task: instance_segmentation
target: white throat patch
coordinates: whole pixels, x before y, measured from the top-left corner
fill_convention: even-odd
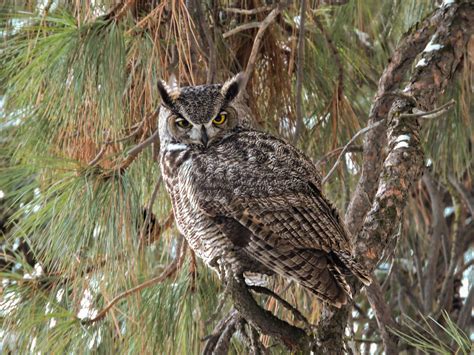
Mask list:
[[[184,144],[180,143],[171,143],[167,145],[166,148],[167,151],[175,151],[184,150],[188,148],[188,146]]]

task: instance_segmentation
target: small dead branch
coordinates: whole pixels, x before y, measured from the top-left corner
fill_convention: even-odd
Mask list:
[[[222,310],[222,309],[225,304],[230,293],[230,290],[228,286],[227,288],[227,284],[226,284],[222,293],[220,294],[218,302],[216,309],[206,322],[205,322],[207,325],[212,323],[217,317]]]
[[[162,184],[162,178],[160,177],[155,185],[154,189],[151,196],[148,204],[145,211],[146,211],[145,221],[144,222],[140,232],[140,239],[143,240],[144,238],[145,230],[150,222],[150,220],[152,213],[152,208],[158,194],[160,188]]]
[[[136,0],[127,0],[126,2],[122,1],[114,7],[113,7],[111,11],[103,17],[106,21],[107,20],[113,19],[117,21],[121,19],[126,13],[130,7],[131,7],[135,4]]]
[[[120,294],[115,297],[98,313],[96,317],[89,319],[85,319],[81,320],[81,324],[87,325],[92,324],[103,319],[111,308],[115,306],[119,301],[129,296],[146,288],[162,282],[168,278],[174,275],[176,271],[180,268],[184,260],[185,251],[188,244],[182,242],[182,237],[179,240],[180,245],[178,246],[179,253],[176,259],[170,264],[166,268],[160,275],[144,282]]]
[[[105,140],[102,144],[103,144],[99,152],[88,164],[90,166],[95,166],[102,158],[106,151],[107,146],[125,141],[130,139],[136,136],[143,128],[146,122],[150,120],[156,119],[158,114],[158,110],[145,116],[142,120],[134,129],[131,133],[124,137],[114,140],[109,140],[110,133],[107,133]]]
[[[269,11],[274,8],[272,7],[274,6],[263,6],[258,8],[250,9],[230,8],[224,8],[223,11],[231,13],[246,15],[254,15],[262,12]]]
[[[469,194],[465,189],[452,174],[448,174],[448,179],[450,183],[457,191],[466,205],[470,212],[472,218],[473,217],[474,219],[474,196],[469,196]]]
[[[158,141],[159,137],[159,130],[157,129],[152,135],[142,142],[134,147],[129,151],[128,150],[127,156],[120,165],[119,165],[112,170],[114,171],[120,171],[120,172],[128,168],[130,165],[146,147],[150,146],[154,142]]]
[[[414,109],[415,113],[410,114],[406,113],[400,115],[401,118],[414,118],[431,119],[440,117],[442,115],[450,110],[454,105],[456,103],[454,99],[453,99],[441,106],[428,112],[424,112],[417,109]]]
[[[207,341],[205,347],[203,351],[203,355],[212,355],[217,354],[216,349],[220,342],[221,349],[224,343],[220,341],[225,332],[227,338],[229,335],[229,331],[226,331],[228,328],[235,329],[235,325],[238,319],[242,319],[236,309],[231,309],[229,313],[217,324],[212,333],[204,338],[203,340]],[[223,353],[227,355],[227,352]],[[230,338],[227,339],[230,340]]]
[[[93,167],[97,165],[100,160],[101,160],[104,155],[107,148],[107,146],[105,143],[101,148],[98,153],[92,160],[88,162],[88,166],[89,166]]]
[[[341,160],[341,159],[348,150],[349,148],[354,142],[358,137],[379,126],[383,123],[385,123],[385,119],[377,122],[370,126],[364,128],[358,131],[350,140],[344,147],[338,157],[335,163],[328,173],[323,179],[322,181],[322,185],[324,185],[333,173],[337,167]]]
[[[318,166],[319,166],[326,161],[335,155],[341,152],[345,147],[339,147],[327,153],[315,163],[317,167]],[[354,145],[350,146],[346,149],[346,153],[359,153],[363,151],[363,149],[362,145]]]
[[[310,332],[311,328],[311,325],[305,317],[300,313],[298,309],[297,309],[288,302],[285,300],[280,296],[269,289],[261,286],[248,286],[249,289],[254,291],[258,293],[267,295],[277,300],[278,301],[287,309],[292,313],[296,320],[301,322],[305,325],[306,331]]]
[[[305,47],[305,29],[306,7],[306,0],[301,0],[300,9],[300,18],[298,39],[297,50],[297,64],[296,81],[295,96],[296,116],[296,123],[295,130],[293,138],[293,143],[296,143],[303,132],[304,127],[305,128],[303,120],[303,104],[302,100],[303,74]]]
[[[288,1],[283,3],[280,3],[275,7],[273,9],[261,23],[258,31],[255,37],[250,56],[246,66],[244,80],[241,87],[245,88],[254,70],[256,63],[261,42],[264,34],[269,25],[271,24],[282,11],[285,8],[289,5]]]
[[[324,185],[333,173],[337,167],[341,160],[344,155],[357,138],[362,135],[386,122],[386,120],[382,120],[377,122],[370,126],[364,128],[358,131],[350,140],[344,147],[338,157],[335,163],[326,176],[323,178],[322,183]],[[422,112],[418,110],[419,112],[411,114],[400,114],[399,117],[400,119],[407,118],[430,119],[439,117],[448,111],[455,103],[454,99],[447,103],[433,110],[426,112]],[[402,96],[406,98],[406,95]]]
[[[261,22],[249,22],[244,24],[243,24],[232,29],[226,32],[222,35],[224,39],[225,39],[234,35],[238,33],[249,29],[258,28],[261,26]]]
[[[141,284],[134,287],[118,295],[111,301],[99,312],[97,316],[91,319],[84,319],[81,323],[86,325],[94,323],[103,319],[109,310],[116,304],[121,300],[136,292],[140,291],[145,288],[146,288],[163,281],[174,274],[179,266],[176,260],[166,268],[163,273],[156,277],[146,281]]]
[[[313,12],[313,18],[314,22],[320,31],[323,35],[328,46],[332,53],[333,58],[334,62],[338,69],[337,90],[337,97],[339,101],[342,97],[344,88],[344,69],[340,55],[338,50],[332,39],[332,38],[319,19],[318,20]]]
[[[397,329],[397,325],[392,317],[391,311],[384,298],[383,293],[377,280],[374,280],[370,285],[366,287],[369,301],[374,312],[384,345],[384,348],[387,355],[395,355],[399,353],[398,351],[396,337],[389,329]]]

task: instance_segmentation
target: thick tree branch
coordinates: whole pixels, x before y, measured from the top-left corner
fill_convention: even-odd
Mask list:
[[[303,330],[288,323],[276,317],[270,312],[260,307],[249,292],[243,277],[231,276],[227,278],[228,285],[233,302],[235,308],[239,313],[250,325],[255,327],[264,334],[269,335],[280,341],[291,350],[307,351],[312,345],[312,339]]]
[[[400,220],[402,211],[406,204],[409,189],[421,174],[423,167],[423,154],[419,142],[420,127],[415,118],[403,115],[413,112],[413,104],[410,100],[400,98],[393,104],[388,118],[389,130],[387,135],[388,145],[388,155],[383,164],[383,169],[379,177],[375,199],[370,211],[365,220],[363,229],[357,236],[355,242],[356,253],[369,269],[375,268]],[[425,111],[430,110],[438,99],[459,67],[468,41],[473,30],[472,21],[467,20],[474,15],[474,5],[466,3],[438,10],[441,14],[436,12],[434,16],[441,16],[443,20],[439,22],[437,27],[436,38],[441,47],[438,51],[424,52],[428,65],[416,68],[410,83],[403,91],[415,98],[420,108]]]
[[[393,102],[395,96],[387,94],[394,92],[402,82],[406,72],[410,67],[416,57],[428,43],[438,24],[443,18],[444,10],[438,9],[430,16],[419,24],[415,25],[403,38],[395,51],[392,55],[389,62],[380,79],[377,92],[369,114],[368,127],[386,118]],[[373,130],[365,136],[363,148],[363,160],[361,176],[346,213],[345,220],[347,226],[354,234],[360,230],[365,216],[369,210],[377,189],[381,168],[385,155],[383,150],[386,145],[386,123]]]
[[[355,254],[360,262],[364,263],[368,269],[373,270],[384,253],[392,251],[386,249],[390,242],[399,223],[408,197],[409,189],[421,174],[423,167],[423,153],[420,146],[420,126],[415,118],[403,116],[412,113],[415,106],[413,100],[401,97],[394,102],[386,93],[393,92],[416,57],[426,45],[436,29],[436,40],[440,46],[439,50],[422,53],[425,65],[416,67],[409,83],[403,93],[416,99],[419,109],[426,111],[432,109],[434,105],[459,67],[469,39],[473,31],[474,5],[469,3],[461,3],[438,9],[418,27],[410,32],[401,42],[394,54],[379,83],[379,87],[370,115],[369,126],[384,119],[388,113],[388,133],[384,135],[385,125],[370,131],[364,142],[364,159],[362,175],[346,215],[347,228],[355,233]],[[347,319],[348,308],[332,313],[324,311],[318,329],[318,336],[324,352],[336,351],[342,352],[342,338]],[[382,149],[388,141],[387,159],[383,159]],[[363,229],[358,234],[363,222]]]

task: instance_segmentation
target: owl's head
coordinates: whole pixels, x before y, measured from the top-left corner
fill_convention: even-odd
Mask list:
[[[175,144],[205,148],[235,132],[237,128],[246,126],[246,120],[239,114],[240,106],[237,99],[242,88],[243,74],[239,74],[223,84],[192,86],[180,88],[174,83],[167,84],[163,81],[159,81],[158,88],[162,99],[159,117],[160,142],[163,147],[169,144]]]

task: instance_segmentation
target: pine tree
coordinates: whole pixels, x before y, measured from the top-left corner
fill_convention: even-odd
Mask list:
[[[474,6],[468,1],[391,0],[313,1],[257,1],[135,0],[111,1],[3,1],[0,20],[1,52],[0,194],[1,350],[14,353],[147,353],[192,354],[209,351],[239,353],[284,353],[313,346],[315,353],[348,351],[391,354],[414,349],[442,353],[469,353],[472,339],[474,203],[472,97],[474,54]],[[176,229],[170,203],[161,183],[156,130],[159,99],[156,81],[174,74],[181,85],[222,82],[241,70],[248,73],[247,95],[249,106],[260,127],[293,142],[317,163],[325,177],[324,189],[345,215],[359,258],[374,272],[376,283],[356,295],[353,305],[340,311],[330,310],[305,291],[283,279],[270,280],[270,288],[302,313],[302,319],[272,295],[252,294],[260,306],[287,322],[291,330],[306,330],[314,342],[288,344],[234,311],[233,297],[224,294],[220,281],[194,255]],[[307,322],[318,325],[308,331]]]

